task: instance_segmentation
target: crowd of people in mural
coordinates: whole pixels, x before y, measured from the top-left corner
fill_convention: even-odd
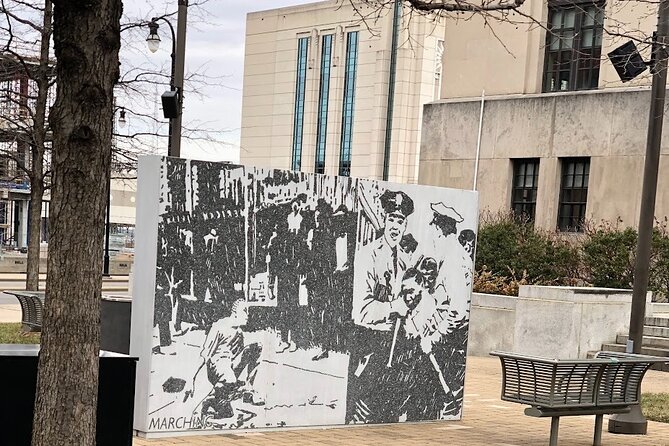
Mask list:
[[[238,208],[193,222],[192,216],[173,227],[165,223],[162,232],[166,257],[186,257],[190,261],[165,262],[159,267],[156,300],[156,322],[160,330],[160,344],[153,353],[165,354],[166,329],[175,337],[188,329],[205,331],[205,340],[201,346],[200,363],[185,392],[185,401],[197,392],[206,394],[198,408],[200,415],[223,420],[234,416],[232,401],[239,400],[254,406],[264,406],[266,400],[255,379],[263,358],[289,355],[299,349],[311,351],[310,360],[314,363],[327,359],[334,352],[346,354],[349,360],[346,381],[345,423],[377,423],[439,419],[460,415],[464,379],[469,303],[475,233],[455,207],[441,201],[429,202],[430,215],[415,215],[415,200],[423,199],[399,190],[380,188],[371,200],[375,206],[363,206],[355,195],[357,180],[345,179],[351,200],[334,199],[333,194],[298,192],[286,199],[271,199],[276,190],[248,193],[232,204]],[[245,341],[245,334],[260,331],[275,333],[278,342],[271,345]],[[304,181],[304,177],[294,174],[279,178],[279,188]],[[211,388],[204,390],[195,388],[196,377],[205,372]],[[408,228],[420,228],[421,235],[411,233]],[[273,179],[263,181],[274,188]],[[217,188],[213,196],[224,196]]]

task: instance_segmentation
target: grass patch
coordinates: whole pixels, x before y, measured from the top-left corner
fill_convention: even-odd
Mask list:
[[[31,333],[21,332],[21,323],[0,323],[0,344],[38,344],[40,341],[40,333]]]
[[[669,393],[643,393],[641,404],[643,415],[649,420],[658,422],[669,423]]]

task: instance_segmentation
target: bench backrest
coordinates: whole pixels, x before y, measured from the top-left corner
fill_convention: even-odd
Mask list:
[[[598,359],[604,359],[610,361],[602,377],[598,399],[598,405],[614,405],[622,403],[627,403],[631,401],[638,402],[640,397],[641,382],[645,374],[652,365],[656,362],[661,362],[656,358],[640,355],[612,352],[599,352],[594,356]]]
[[[645,357],[627,358],[601,357],[583,360],[559,360],[497,352],[490,353],[500,358],[502,369],[502,400],[521,403],[539,407],[552,407],[571,408],[601,406],[617,406],[635,404],[639,402],[641,381],[649,367],[655,362],[661,362],[663,358]]]

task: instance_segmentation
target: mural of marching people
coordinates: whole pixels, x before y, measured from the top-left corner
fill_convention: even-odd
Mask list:
[[[216,430],[456,419],[461,417],[473,263],[478,215],[477,196],[473,192],[215,163],[161,157],[154,161],[159,182],[158,215],[137,224],[157,224],[155,277],[137,277],[135,281],[154,280],[155,296],[132,310],[146,313],[154,328],[150,344],[137,354],[150,364],[148,376],[138,377],[139,399],[135,428],[142,432]]]

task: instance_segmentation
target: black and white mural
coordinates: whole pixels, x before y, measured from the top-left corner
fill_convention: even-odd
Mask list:
[[[136,262],[148,261],[136,270],[133,310],[133,354],[140,356],[135,429],[145,432],[233,429],[457,419],[461,418],[470,298],[478,213],[477,195],[473,192],[170,158],[149,157],[140,163],[139,196],[143,203],[158,202],[140,218],[138,209],[138,233],[156,235],[155,245],[144,239],[145,252],[137,251]],[[136,295],[143,289],[154,291],[148,298]]]

